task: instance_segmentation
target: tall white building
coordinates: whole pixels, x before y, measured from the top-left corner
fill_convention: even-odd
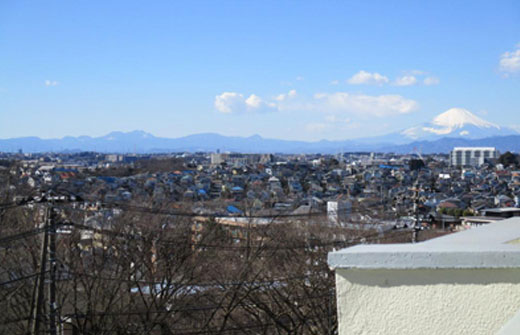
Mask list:
[[[450,162],[452,166],[478,166],[483,165],[486,159],[491,159],[498,158],[498,151],[493,147],[455,147],[452,151],[450,155]]]
[[[327,211],[329,224],[334,225],[342,224],[341,222],[348,219],[351,213],[352,203],[348,200],[344,200],[340,201],[327,201]]]

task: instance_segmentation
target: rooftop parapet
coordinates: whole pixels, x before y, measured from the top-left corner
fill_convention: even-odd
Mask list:
[[[329,254],[329,265],[336,270],[336,276],[339,334],[512,334],[510,328],[520,324],[514,317],[520,311],[520,218],[512,218],[415,244],[359,245]],[[520,334],[520,329],[514,329],[515,333]]]

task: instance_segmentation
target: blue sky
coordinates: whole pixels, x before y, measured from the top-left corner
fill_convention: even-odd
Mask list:
[[[520,1],[247,1],[17,1],[0,1],[0,138],[35,136],[46,138],[83,135],[100,136],[113,131],[145,130],[157,136],[174,137],[205,132],[242,136],[257,134],[265,137],[306,140],[357,138],[389,133],[424,122],[453,107],[464,108],[491,122],[520,128]]]

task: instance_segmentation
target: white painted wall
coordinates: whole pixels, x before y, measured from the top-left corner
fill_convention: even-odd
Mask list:
[[[402,269],[396,270],[382,269],[372,270],[336,268],[336,279],[339,328],[339,335],[368,334],[412,334],[416,335],[435,334],[447,335],[452,334],[495,334],[513,317],[520,308],[520,269]]]

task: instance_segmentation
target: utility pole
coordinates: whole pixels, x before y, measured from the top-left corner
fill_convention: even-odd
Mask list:
[[[251,227],[251,222],[252,218],[248,218],[247,229],[247,234],[246,239],[247,237],[246,244],[247,242],[246,255],[246,259],[249,263],[249,261],[251,250],[251,232],[250,234]]]
[[[50,211],[49,242],[49,254],[48,252],[49,260],[49,304],[49,324],[50,322],[49,333],[52,335],[57,335],[57,327],[56,318],[57,314],[56,293],[56,228],[54,207],[51,207]]]
[[[46,267],[47,256],[48,242],[48,230],[50,217],[49,216],[49,208],[46,208],[45,212],[44,225],[44,235],[42,239],[41,248],[40,263],[39,267],[40,269],[40,273],[36,283],[37,287],[36,292],[35,304],[32,307],[32,320],[28,320],[30,325],[32,321],[31,334],[34,335],[38,335],[40,331],[41,313],[44,295],[44,290]]]
[[[49,333],[52,335],[57,335],[57,327],[56,318],[57,314],[56,295],[56,226],[54,218],[54,207],[46,207],[45,213],[44,228],[44,235],[42,239],[39,270],[40,268],[39,276],[36,283],[36,295],[35,300],[31,307],[31,311],[32,317],[29,321],[29,326],[32,335],[36,335],[40,333],[44,296],[45,278],[47,262],[49,262],[49,285],[48,290],[49,316]]]

